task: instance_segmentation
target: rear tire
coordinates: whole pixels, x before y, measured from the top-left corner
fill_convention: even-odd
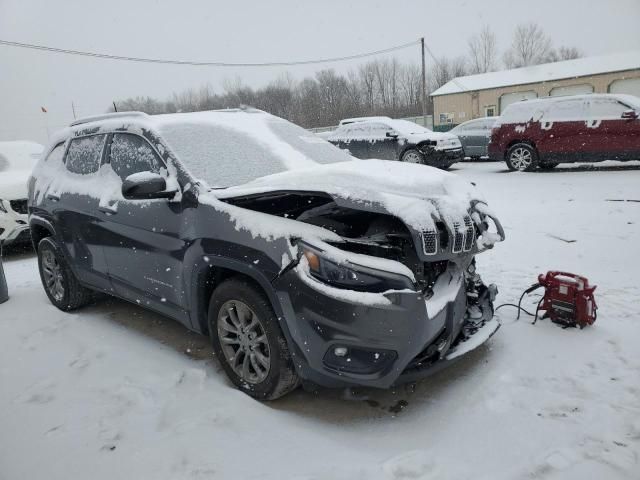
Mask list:
[[[539,162],[537,150],[529,144],[525,143],[518,143],[509,148],[505,161],[510,171],[528,171],[526,172],[534,171],[537,167]]]
[[[240,390],[257,399],[264,400],[274,400],[294,390],[299,383],[288,345],[269,301],[261,290],[248,281],[241,278],[232,278],[225,281],[216,288],[211,297],[208,314],[209,328],[213,349],[228,377]]]
[[[61,310],[65,311],[69,311],[77,309],[89,303],[93,298],[93,292],[80,284],[65,259],[57,243],[50,237],[46,237],[39,242],[37,252],[40,277],[45,291],[51,303]]]

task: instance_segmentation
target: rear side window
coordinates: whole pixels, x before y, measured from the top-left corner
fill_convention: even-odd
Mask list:
[[[549,121],[568,121],[572,120],[575,121],[585,119],[585,100],[565,100],[552,103],[544,116],[544,120]]]
[[[47,162],[52,161],[57,162],[61,162],[64,154],[64,143],[59,143],[61,144],[56,145],[53,149],[49,154],[46,159]]]
[[[92,136],[73,139],[70,144],[66,158],[66,167],[70,172],[84,175],[94,173],[99,170],[101,161],[102,153],[106,137],[106,135],[94,135]]]
[[[589,117],[593,119],[619,119],[624,111],[629,110],[630,108],[612,99],[591,99],[589,107]]]
[[[143,138],[137,135],[129,134],[114,134],[110,149],[110,164],[115,173],[119,175],[122,180],[126,179],[131,174],[148,171],[159,173],[162,164],[158,156],[147,141]]]

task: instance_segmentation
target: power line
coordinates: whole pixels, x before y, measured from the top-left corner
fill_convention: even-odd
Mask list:
[[[434,62],[437,66],[441,66],[441,63],[436,57],[431,50],[426,42],[425,43],[425,48]],[[465,87],[465,86],[461,84],[457,78],[454,78],[450,81],[455,84],[463,91],[469,90]]]
[[[135,57],[67,49],[35,44],[17,42],[0,39],[0,45],[44,51],[63,54],[74,55],[104,59],[146,63],[181,65],[221,67],[262,67],[283,66],[304,65],[344,61],[373,56],[398,50],[417,45],[419,41],[414,41],[380,50],[346,56],[311,60],[274,62],[252,63],[243,62],[241,63],[217,62],[213,61],[194,61],[167,59]]]

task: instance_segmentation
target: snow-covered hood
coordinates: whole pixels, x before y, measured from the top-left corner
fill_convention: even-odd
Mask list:
[[[437,132],[425,132],[423,133],[411,133],[407,135],[407,139],[411,142],[416,144],[426,140],[435,141],[437,142],[436,148],[444,149],[455,148],[459,148],[461,144],[457,136],[451,133]]]
[[[0,172],[0,199],[8,200],[27,199],[27,182],[31,172],[31,170],[13,170],[15,171],[4,172]]]
[[[0,142],[0,199],[8,200],[27,199],[27,182],[31,172],[37,161],[43,149],[42,145],[28,141],[11,141],[7,142]]]
[[[436,219],[446,218],[456,222],[469,212],[472,200],[484,200],[472,185],[453,174],[422,165],[380,160],[354,160],[349,162],[343,162],[309,168],[292,170],[260,178],[246,184],[212,192],[219,200],[276,191],[295,191],[322,192],[349,203],[366,207],[375,206],[401,219],[409,226],[419,231],[432,228]]]

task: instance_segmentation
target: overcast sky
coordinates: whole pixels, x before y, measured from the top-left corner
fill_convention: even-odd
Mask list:
[[[382,49],[424,36],[436,56],[465,55],[467,38],[487,22],[496,33],[501,53],[508,45],[516,23],[533,21],[540,24],[556,45],[577,46],[588,56],[640,49],[638,27],[640,0],[611,0],[595,2],[565,0],[399,1],[320,0],[244,1],[187,0],[177,1],[145,0],[0,0],[0,39],[120,55],[205,61],[254,62],[298,60],[332,57]],[[172,92],[209,83],[219,91],[225,78],[240,78],[244,84],[259,86],[278,76],[284,68],[223,68],[153,65],[87,58],[20,49],[0,45],[0,140],[26,139],[47,142],[46,129],[54,131],[72,120],[71,101],[75,103],[79,116],[105,112],[111,101],[141,94],[166,99]],[[332,67],[343,72],[361,61],[287,68],[296,79],[320,69]],[[399,59],[420,61],[417,48],[394,53]],[[41,114],[41,105],[49,111]]]

